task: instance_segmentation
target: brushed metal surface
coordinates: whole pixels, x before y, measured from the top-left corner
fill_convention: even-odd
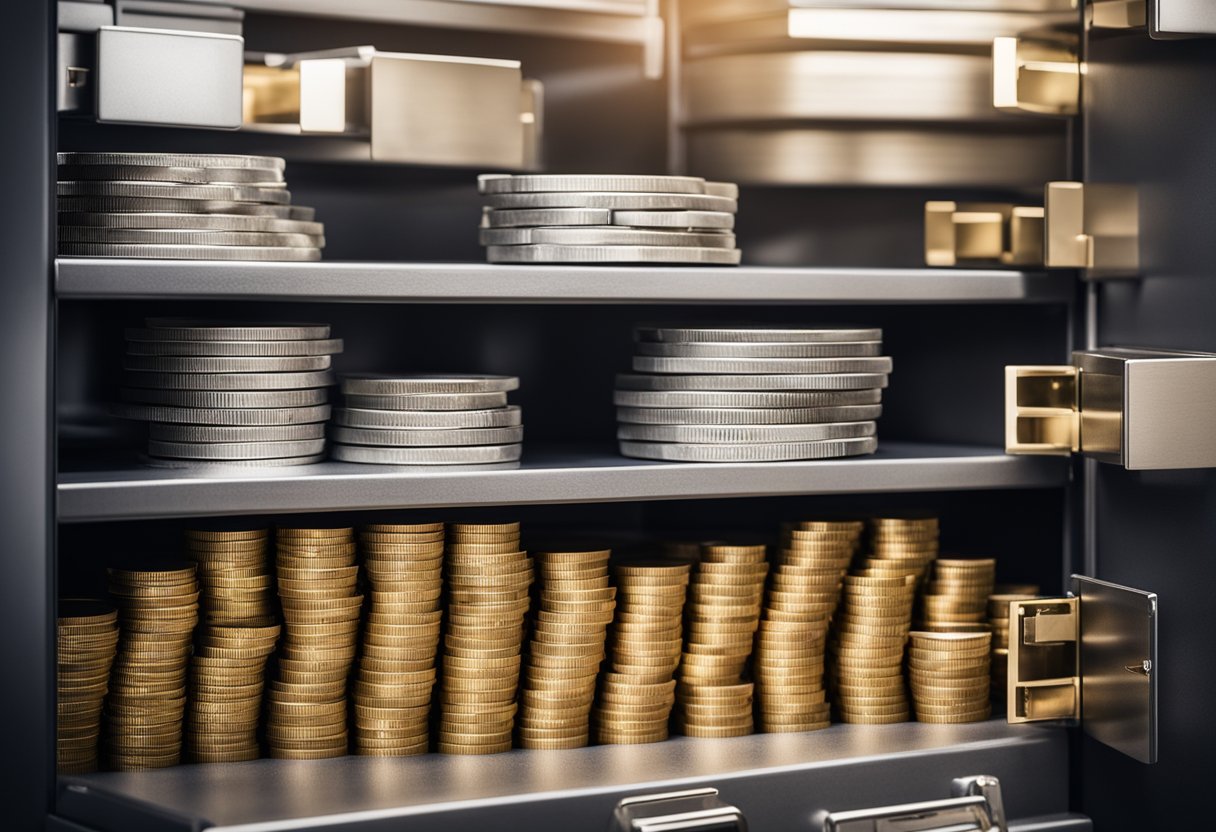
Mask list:
[[[680,15],[684,25],[691,26],[709,22],[740,18],[798,8],[830,8],[845,5],[841,0],[682,0]],[[1032,12],[1064,12],[1072,9],[1071,0],[875,0],[867,5],[888,9],[926,9],[964,11]]]
[[[1206,0],[1155,0],[1149,4],[1149,23],[1150,37],[1162,39],[1184,38],[1196,36],[1216,35],[1216,5]]]

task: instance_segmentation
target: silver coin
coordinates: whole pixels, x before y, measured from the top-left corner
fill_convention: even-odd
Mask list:
[[[679,176],[613,175],[507,175],[491,174],[478,176],[478,187],[481,194],[504,194],[546,192],[644,192],[682,194],[705,194],[705,180],[697,177]]]
[[[342,339],[319,339],[312,340],[244,341],[154,341],[150,340],[128,341],[127,350],[128,356],[201,358],[206,357],[264,357],[270,358],[331,356],[342,352],[344,347]]]
[[[513,406],[483,410],[430,411],[396,411],[337,408],[333,416],[333,424],[354,428],[386,430],[419,429],[487,429],[517,426],[521,424],[521,408]]]
[[[812,408],[867,405],[881,403],[882,389],[863,389],[843,391],[783,391],[741,392],[620,390],[614,391],[614,403],[619,406],[646,408]]]
[[[142,329],[133,328],[124,331],[128,341],[233,341],[246,342],[269,341],[309,341],[329,338],[330,327],[324,324],[300,323],[228,322],[180,318],[150,318],[145,321],[146,327]]]
[[[764,462],[810,460],[848,457],[873,453],[877,448],[877,440],[874,436],[851,439],[788,443],[764,443],[739,445],[687,444],[620,441],[621,455],[637,458],[687,462]]]
[[[315,220],[315,209],[305,206],[263,204],[222,200],[159,199],[123,197],[60,197],[57,202],[58,210],[63,213],[159,213],[163,214],[182,213],[209,215],[239,215],[307,221]]]
[[[233,443],[295,441],[324,439],[325,433],[325,423],[318,422],[291,425],[249,426],[222,426],[188,425],[168,423],[152,423],[148,425],[150,439],[163,442],[192,443]]]
[[[322,423],[330,419],[331,409],[328,404],[291,407],[269,407],[230,409],[224,406],[218,408],[159,406],[130,403],[120,403],[110,406],[111,413],[119,418],[164,423],[204,426],[272,426]]]
[[[57,182],[57,195],[61,197],[124,197],[131,198],[245,202],[284,205],[290,204],[290,192],[284,189],[272,189],[241,185],[187,185],[162,183],[128,182],[62,181]]]
[[[559,209],[487,210],[483,212],[482,225],[488,228],[563,226],[602,226],[612,224],[613,212],[601,209]]]
[[[444,447],[511,444],[521,442],[523,438],[523,426],[483,429],[445,429],[433,430],[415,429],[399,430],[351,428],[341,426],[333,428],[332,437],[334,441],[352,445],[391,447]]]
[[[145,153],[78,152],[62,152],[57,154],[58,165],[124,165],[219,168],[264,168],[282,172],[285,168],[285,159],[278,157],[232,154],[181,154]]]
[[[321,250],[316,248],[233,246],[122,244],[93,244],[59,243],[58,253],[65,256],[208,260],[227,260],[313,262],[321,259]]]
[[[617,227],[590,226],[569,228],[555,227],[482,229],[479,233],[479,243],[484,246],[523,245],[547,244],[569,246],[678,246],[733,249],[736,244],[735,235],[727,233],[699,233],[680,231],[661,231]]]
[[[725,197],[738,200],[739,195],[739,186],[735,183],[715,181],[706,181],[704,193],[711,195]]]
[[[369,395],[409,395],[439,393],[496,393],[519,389],[519,377],[503,375],[457,374],[435,374],[427,373],[403,375],[359,373],[342,375],[341,389],[344,394]]]
[[[584,246],[518,245],[514,246],[488,246],[487,258],[490,263],[661,263],[727,265],[738,265],[742,255],[738,249],[656,246]]]
[[[488,195],[484,197],[485,205],[493,209],[559,208],[598,208],[616,211],[639,210],[700,210],[733,213],[737,212],[737,201],[730,198],[700,194],[636,193],[602,192],[550,192],[546,193],[520,193]]]
[[[120,388],[120,396],[123,402],[177,407],[210,409],[229,408],[241,409],[246,408],[262,409],[295,408],[309,407],[326,403],[328,396],[328,388],[315,388],[295,390],[257,391],[220,391],[166,390],[135,388]],[[156,419],[156,421],[174,421],[169,419]]]
[[[860,422],[750,426],[718,425],[648,425],[626,424],[618,426],[617,438],[621,440],[705,444],[718,444],[795,443],[856,438],[875,435],[876,423],[872,421]]]
[[[735,224],[735,216],[732,212],[691,210],[687,211],[676,210],[612,211],[611,223],[616,226],[689,230],[732,230]]]
[[[320,237],[324,232],[324,223],[266,217],[214,214],[172,213],[69,213],[61,212],[58,216],[58,228],[96,228],[134,230],[183,230],[302,234]]]
[[[381,395],[349,394],[345,396],[345,404],[351,408],[371,410],[428,411],[480,410],[507,406],[507,392],[492,392],[491,393],[449,394]]]
[[[173,166],[117,165],[88,165],[60,164],[57,170],[58,180],[85,181],[118,181],[133,182],[140,181],[185,184],[281,184],[284,180],[282,171],[271,168],[243,168],[235,167],[213,168]]]
[[[268,373],[317,371],[329,369],[332,361],[330,355],[281,357],[175,357],[129,355],[124,359],[123,368],[127,370],[173,373]]]
[[[149,441],[148,454],[155,457],[166,457],[182,459],[217,460],[243,460],[287,458],[323,454],[325,443],[324,438],[315,440],[225,443],[192,443]]]
[[[649,373],[743,374],[762,373],[776,374],[781,373],[810,374],[831,373],[890,373],[894,362],[888,357],[849,358],[702,358],[658,357],[641,355],[633,358],[632,364],[634,371]]]
[[[171,390],[222,391],[254,391],[287,390],[325,387],[336,383],[333,371],[265,373],[244,372],[228,373],[177,373],[130,370],[123,373],[123,383],[132,387]]]
[[[885,388],[888,382],[887,374],[841,374],[792,374],[772,375],[762,374],[730,375],[653,375],[617,374],[617,385],[618,389],[637,390],[700,390],[721,392],[738,391],[850,390]]]
[[[336,460],[361,463],[393,465],[448,465],[481,464],[518,461],[522,454],[522,445],[518,444],[441,448],[382,448],[334,444],[331,449],[331,457]]]
[[[718,327],[691,327],[675,325],[640,325],[634,329],[635,340],[642,341],[675,342],[681,343],[766,342],[806,343],[812,342],[881,341],[882,329],[840,326],[786,327],[775,325],[745,325],[731,324]]]
[[[634,345],[635,353],[639,355],[679,358],[823,358],[876,356],[881,353],[882,343],[878,341],[860,342],[759,343],[741,342],[729,343],[689,343],[639,342]]]
[[[272,468],[307,465],[322,462],[325,458],[324,453],[305,456],[249,460],[236,460],[214,461],[171,459],[146,456],[142,460],[149,466],[162,468],[183,469],[191,471],[223,473],[235,469]]]
[[[730,408],[648,408],[618,407],[617,412],[618,423],[636,425],[773,425],[814,424],[873,420],[880,417],[883,406],[875,404],[833,407]]]
[[[115,229],[70,227],[60,225],[57,232],[57,238],[60,243],[131,244],[221,246],[245,246],[269,248],[282,247],[323,248],[325,244],[324,238],[306,234],[263,232],[225,232],[190,230]]]

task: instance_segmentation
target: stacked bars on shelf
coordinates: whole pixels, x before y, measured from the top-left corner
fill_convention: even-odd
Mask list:
[[[668,722],[675,699],[675,672],[680,660],[682,645],[682,621],[691,567],[690,563],[639,563],[617,566],[613,570],[617,594],[608,665],[602,677],[593,715],[596,741],[601,744],[634,744],[660,741],[668,738]]]
[[[1034,600],[1041,593],[1038,585],[995,585],[993,594],[988,598],[988,610],[989,622],[992,632],[992,698],[998,702],[1004,702],[1007,697],[1008,667],[1011,604],[1016,601]]]
[[[284,178],[284,159],[258,156],[135,153],[58,153],[58,254],[95,257],[275,261],[319,261],[324,244],[323,225],[314,221],[314,209],[293,205]]]
[[[109,589],[118,607],[121,635],[117,656],[113,664],[104,714],[103,764],[109,770],[130,771],[171,766],[180,763],[186,695],[187,668],[193,631],[198,619],[198,586],[194,564],[141,571],[109,569]]]
[[[332,458],[349,462],[400,465],[486,464],[518,461],[521,457],[523,432],[519,408],[507,406],[507,393],[520,387],[518,377],[495,375],[432,374],[386,375],[359,374],[342,377],[342,388],[346,406],[335,413]]]
[[[692,176],[572,175],[489,175],[479,176],[479,189],[486,203],[479,237],[491,263],[645,263],[701,265],[738,265],[741,256],[733,231],[739,188],[731,183],[709,182]]]
[[[621,454],[632,457],[689,462],[753,462],[834,458],[872,453],[877,447],[875,419],[881,414],[881,395],[892,367],[891,359],[880,355],[882,330],[834,327],[776,327],[750,325],[718,327],[640,326],[635,329],[634,372],[618,374],[615,396]]]
[[[934,564],[932,579],[926,586],[921,602],[923,606],[923,629],[935,632],[965,632],[988,631],[988,600],[994,590],[996,561],[992,559],[938,559]]]
[[[844,577],[843,598],[839,613],[832,627],[831,643],[834,702],[840,720],[847,723],[882,724],[907,721],[909,714],[903,671],[904,650],[910,628],[916,583],[915,576],[874,576],[866,574],[851,574]]]
[[[701,558],[692,576],[686,608],[685,644],[680,666],[675,723],[681,732],[693,737],[731,737],[749,734],[753,731],[753,684],[743,679],[759,623],[768,567],[765,545],[734,546],[719,544],[707,544],[702,547]]]
[[[378,524],[365,527],[358,534],[370,599],[358,672],[353,686],[356,753],[368,756],[403,756],[424,753],[429,749],[429,721],[433,688],[436,680],[436,658],[440,635],[444,529],[442,523],[402,525]]]
[[[492,754],[511,749],[525,620],[530,606],[529,588],[533,581],[532,559],[521,549],[519,523],[491,525],[449,524],[445,549],[446,583],[449,601],[442,670],[438,752],[452,754]],[[533,698],[525,694],[525,705]]]
[[[149,422],[148,456],[154,459],[250,466],[275,466],[305,464],[322,460],[325,452],[324,422],[329,418],[328,386],[332,385],[331,356],[342,351],[342,340],[330,338],[328,325],[217,323],[155,318],[147,320],[144,328],[128,329],[122,402],[113,408],[116,416]]]
[[[863,525],[860,521],[809,521],[783,525],[782,546],[770,575],[768,592],[755,648],[753,670],[756,687],[756,714],[763,732],[806,731],[828,726],[829,712],[824,684],[826,641],[829,622],[838,605],[843,576],[857,548]]]
[[[111,668],[115,658],[119,636],[116,608],[99,600],[77,599],[62,599],[59,603],[57,625],[57,771],[62,774],[88,773],[97,770],[102,706],[107,693]]]
[[[912,632],[910,638],[908,662],[910,684],[917,721],[931,723],[963,723],[984,720],[991,716],[990,693],[990,667],[991,633],[940,632]]]
[[[185,534],[187,556],[196,563],[200,592],[201,622],[192,659],[184,748],[186,759],[192,762],[236,762],[259,758],[260,751],[257,733],[262,705],[266,663],[275,646],[281,629],[276,622],[274,590],[269,561],[269,532],[265,529],[230,531],[187,530]]]
[[[609,550],[590,551],[550,551],[534,553],[540,591],[521,689],[521,703],[517,720],[518,746],[529,749],[561,749],[587,746],[590,733],[590,712],[596,688],[596,679],[605,655],[606,631],[613,618],[617,588],[609,585],[608,568]]]
[[[358,569],[352,528],[315,529],[279,528],[276,535],[276,561],[280,599],[285,623],[276,677],[267,694],[267,736],[271,757],[287,759],[320,759],[347,754],[347,680],[356,654],[362,597],[356,593]]]

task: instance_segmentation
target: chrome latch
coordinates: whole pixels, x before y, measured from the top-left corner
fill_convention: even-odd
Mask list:
[[[748,827],[742,812],[736,807],[723,802],[718,796],[718,790],[714,788],[698,789],[625,798],[618,803],[609,832],[747,832]]]
[[[950,799],[855,810],[819,813],[812,821],[812,828],[824,832],[928,832],[932,830],[975,830],[979,832],[1006,832],[1007,827],[999,780],[989,774],[955,779],[952,783]]]

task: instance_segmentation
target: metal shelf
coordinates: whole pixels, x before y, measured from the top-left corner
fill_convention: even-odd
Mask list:
[[[945,797],[952,777],[983,773],[1000,777],[1010,818],[1061,813],[1067,810],[1068,735],[1061,729],[1009,725],[995,720],[963,725],[898,724],[887,726],[836,725],[813,733],[756,735],[726,740],[675,738],[651,745],[604,746],[562,751],[517,751],[485,757],[429,755],[404,758],[349,757],[303,762],[266,760],[224,765],[196,765],[128,774],[110,773],[60,778],[58,815],[105,832],[139,829],[194,830],[211,827],[269,832],[288,829],[367,830],[564,829],[605,829],[617,799],[634,794],[710,785],[720,788],[723,799],[742,808],[755,829],[780,829],[794,816],[808,817],[814,812]]]
[[[255,469],[221,473],[147,467],[135,461],[119,466],[61,471],[57,482],[59,521],[74,522],[246,514],[509,505],[618,502],[682,499],[1058,487],[1066,483],[1068,466],[1063,458],[1010,456],[995,448],[884,442],[875,455],[850,459],[783,463],[689,464],[642,461],[621,457],[612,450],[526,450],[524,461],[514,467],[391,467],[333,462],[283,469]]]
[[[57,259],[56,292],[61,299],[194,299],[389,302],[584,304],[756,304],[784,302],[850,304],[965,303],[1069,303],[1073,295],[1073,282],[1065,275],[1001,270],[911,269],[844,269],[753,267],[522,266],[473,263],[406,263],[348,262],[288,263],[66,258]]]

